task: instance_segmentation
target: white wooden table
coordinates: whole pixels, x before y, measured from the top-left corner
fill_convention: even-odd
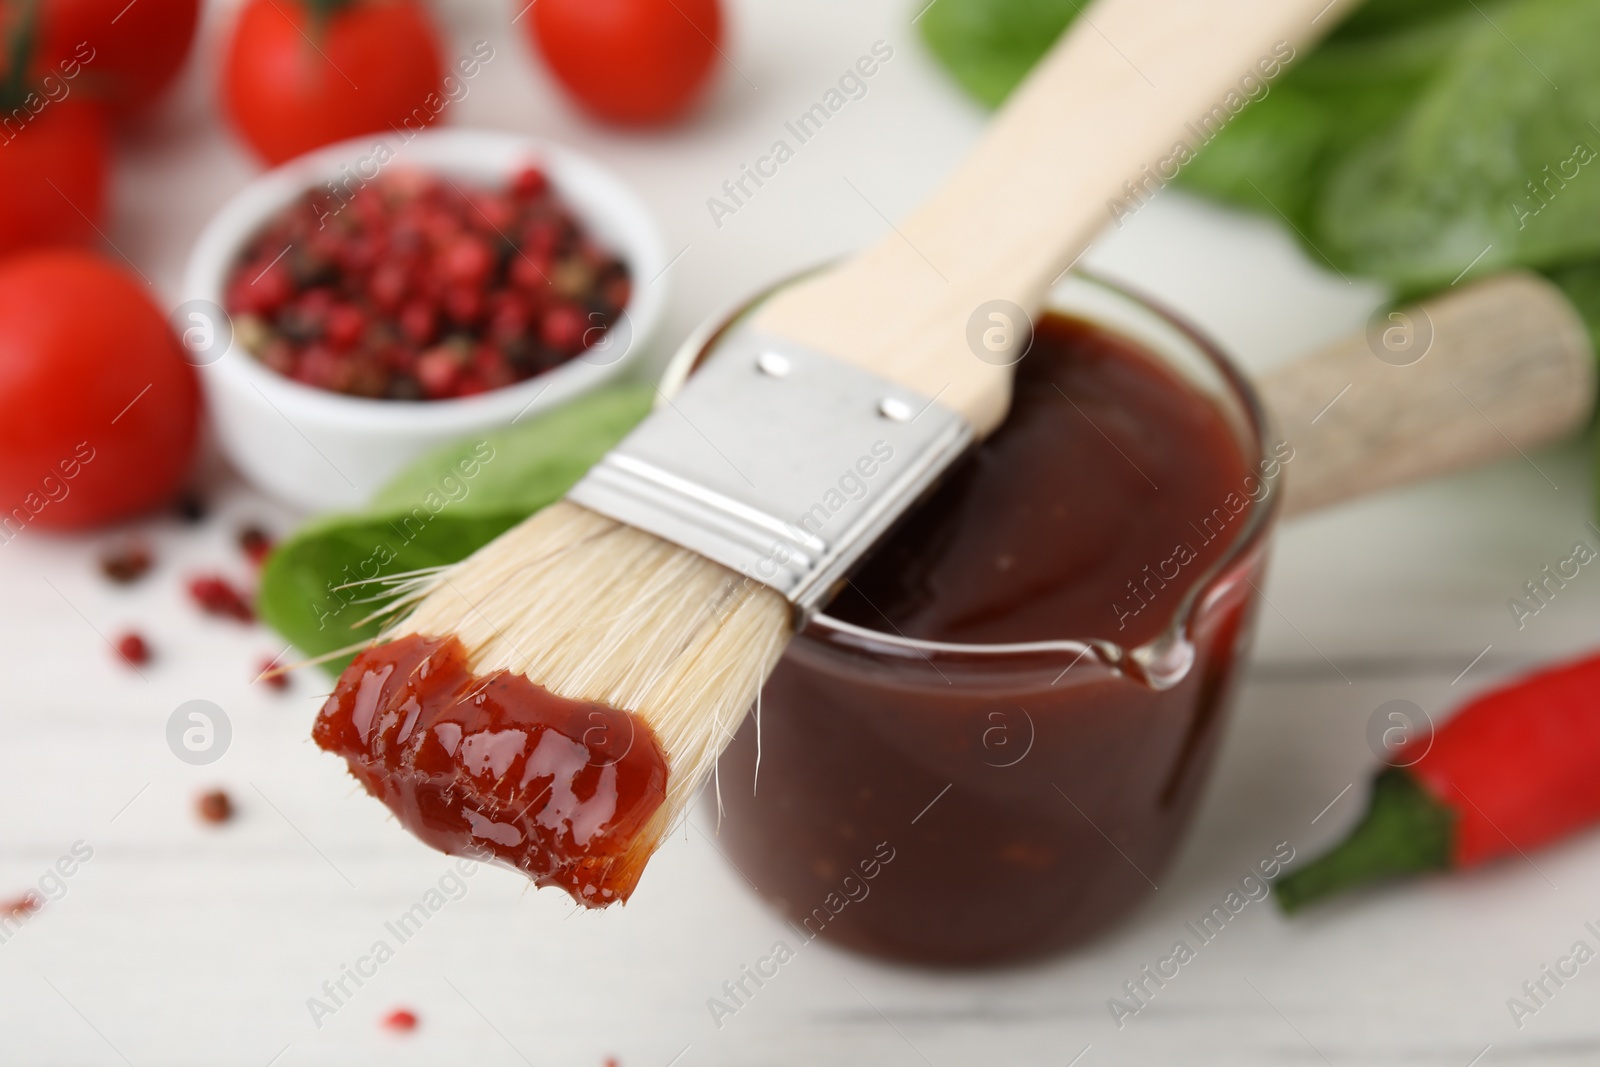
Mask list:
[[[481,870],[319,1028],[306,1002],[362,955],[451,868],[449,860],[416,844],[306,739],[323,682],[306,675],[283,697],[249,684],[256,662],[280,647],[268,631],[200,619],[181,594],[182,575],[209,568],[247,574],[230,538],[247,519],[286,529],[296,518],[214,468],[214,517],[199,528],[164,519],[140,524],[158,551],[158,570],[130,589],[107,585],[93,564],[109,533],[56,539],[33,531],[0,548],[0,898],[30,887],[79,840],[94,853],[0,950],[0,1060],[8,1064],[299,1065],[363,1062],[587,1065],[911,1064],[1588,1064],[1600,1059],[1600,965],[1587,967],[1519,1030],[1505,1002],[1600,920],[1600,834],[1468,876],[1427,880],[1334,905],[1289,923],[1268,904],[1253,904],[1120,1031],[1105,1003],[1280,840],[1309,858],[1358,816],[1372,759],[1363,734],[1369,714],[1386,699],[1409,698],[1435,714],[1527,665],[1592,646],[1600,619],[1600,579],[1585,574],[1519,633],[1505,604],[1542,565],[1565,555],[1592,510],[1586,449],[1574,445],[1301,521],[1279,535],[1254,662],[1193,835],[1148,907],[1086,950],[1028,969],[957,975],[895,968],[812,945],[719,1030],[705,1001],[785,932],[699,832],[689,831],[662,850],[632,905],[591,915],[503,870]],[[915,202],[961,154],[984,119],[929,62],[901,2],[738,3],[718,92],[694,123],[669,133],[623,137],[574,118],[530,60],[507,7],[493,0],[454,0],[442,14],[457,53],[486,38],[497,51],[452,120],[552,136],[596,153],[630,178],[658,212],[676,254],[671,311],[656,359],[703,317],[768,280],[871,239]],[[1090,253],[1092,266],[1162,297],[1258,368],[1361,325],[1382,293],[1318,272],[1274,226],[1169,193]],[[121,145],[114,241],[171,297],[197,227],[254,168],[220,128],[210,87],[221,11],[211,10],[200,58],[167,111]],[[715,225],[705,203],[880,38],[895,50],[862,99],[851,102],[736,214]],[[231,750],[209,768],[180,764],[163,741],[168,714],[194,697],[221,704],[234,726]],[[102,639],[130,625],[148,634],[160,657],[139,676],[117,663]],[[208,829],[192,816],[192,796],[213,783],[227,787],[241,808],[233,825]],[[422,1016],[411,1036],[387,1034],[377,1020],[402,1004]]]

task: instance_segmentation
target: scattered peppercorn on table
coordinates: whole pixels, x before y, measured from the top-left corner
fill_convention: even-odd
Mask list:
[[[1216,772],[1189,840],[1146,907],[1080,950],[1021,969],[972,972],[904,969],[846,954],[775,917],[723,856],[709,808],[664,847],[627,906],[591,914],[509,872],[421,848],[305,740],[330,680],[305,670],[280,689],[254,680],[263,662],[291,654],[274,634],[236,612],[202,613],[186,589],[198,577],[249,587],[255,571],[240,531],[279,537],[299,521],[212,461],[202,482],[204,517],[157,516],[123,530],[56,538],[31,529],[0,544],[0,638],[7,689],[0,717],[0,1026],[6,1063],[143,1064],[550,1063],[634,1067],[769,1064],[1166,1063],[1589,1064],[1600,1041],[1600,832],[1463,872],[1356,892],[1286,919],[1271,900],[1269,881],[1302,868],[1356,825],[1391,729],[1414,730],[1513,676],[1600,647],[1600,579],[1585,564],[1531,614],[1507,605],[1593,534],[1586,446],[1576,443],[1285,525],[1278,533],[1256,644]],[[534,132],[581,146],[629,177],[658,214],[674,254],[667,342],[752,288],[877,237],[959,157],[983,120],[929,64],[900,5],[731,5],[738,49],[705,113],[672,138],[630,138],[595,127],[566,107],[512,42],[514,8],[453,2],[436,9],[455,53],[488,39],[497,49],[446,121]],[[1321,271],[1269,222],[1230,215],[1169,190],[1094,248],[1085,262],[1174,306],[1256,370],[1360,327],[1383,294]],[[157,217],[107,234],[172,302],[181,265],[203,216],[254,170],[214,124],[204,79],[193,69],[163,117],[131,141],[120,191]],[[868,86],[731,214],[707,206],[861,54],[877,56]],[[109,579],[98,564],[133,532],[151,556],[127,585]],[[187,730],[209,730],[214,763],[182,759]],[[895,842],[862,841],[861,859],[892,871]],[[937,820],[956,796],[932,797],[918,820]],[[988,879],[951,853],[951,879]],[[143,658],[118,653],[127,634],[144,643]],[[725,799],[752,785],[723,778]],[[190,719],[196,700],[221,711]]]

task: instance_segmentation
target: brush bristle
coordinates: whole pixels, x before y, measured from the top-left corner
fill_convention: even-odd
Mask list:
[[[777,592],[692,552],[563,500],[545,509],[438,576],[412,612],[383,636],[457,636],[466,648],[472,670],[479,675],[504,668],[561,697],[601,703],[637,714],[650,726],[668,759],[667,797],[622,863],[640,868],[678,820],[744,718],[791,636],[791,608]]]

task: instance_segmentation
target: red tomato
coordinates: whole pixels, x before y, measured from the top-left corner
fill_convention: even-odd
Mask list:
[[[710,74],[723,31],[719,0],[538,0],[533,5],[527,31],[557,78],[585,108],[606,121],[637,125],[661,123],[679,116],[698,94]]]
[[[106,214],[106,190],[110,148],[104,115],[97,106],[71,96],[55,102],[33,94],[27,100],[42,103],[34,113],[27,105],[0,121],[0,254],[47,243],[85,243],[95,240]]]
[[[359,135],[402,127],[417,129],[432,123],[443,109],[441,60],[436,31],[418,0],[354,0],[336,5],[298,0],[247,0],[236,24],[225,58],[222,88],[225,104],[238,132],[266,162],[277,163],[317,147]]]
[[[189,466],[200,418],[197,373],[184,359],[166,320],[138,280],[117,265],[87,251],[52,248],[0,260],[0,542],[29,527],[75,528],[111,521],[162,503],[176,491]]]
[[[173,81],[188,54],[198,21],[200,0],[64,0],[43,0],[40,18],[40,40],[34,65],[39,77],[52,76],[66,84],[71,92],[83,90],[123,114],[149,103]],[[74,64],[81,64],[80,72],[64,78]]]

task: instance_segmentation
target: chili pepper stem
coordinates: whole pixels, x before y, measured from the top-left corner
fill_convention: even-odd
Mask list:
[[[1282,911],[1291,913],[1330,894],[1379,879],[1449,868],[1454,831],[1454,814],[1425,791],[1412,775],[1400,768],[1388,768],[1375,777],[1368,809],[1361,822],[1343,842],[1306,867],[1277,881],[1272,888]]]
[[[39,0],[23,0],[9,37],[4,43],[5,57],[8,67],[0,84],[0,107],[9,112],[23,105],[28,93],[30,79],[35,72],[31,69],[39,35]]]

